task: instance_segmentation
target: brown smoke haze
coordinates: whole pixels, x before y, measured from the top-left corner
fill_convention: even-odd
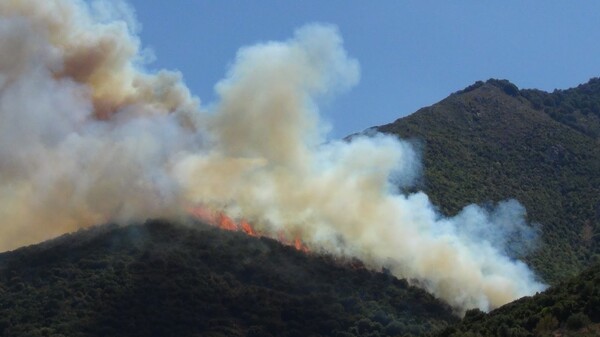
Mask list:
[[[356,136],[349,141],[326,141],[327,126],[321,121],[317,101],[348,89],[359,81],[359,63],[347,55],[336,27],[314,24],[299,28],[288,41],[264,43],[240,49],[227,75],[215,86],[219,99],[210,111],[200,108],[200,101],[191,95],[178,72],[164,71],[153,73],[143,70],[146,59],[140,45],[131,9],[120,3],[99,1],[92,5],[76,0],[4,0],[0,2],[0,223],[0,250],[13,249],[80,228],[111,221],[125,224],[154,217],[183,218],[190,207],[201,206],[225,211],[231,217],[247,219],[263,232],[298,234],[311,249],[360,258],[372,265],[388,267],[396,276],[413,279],[460,310],[475,307],[488,310],[544,288],[524,263],[508,257],[509,242],[530,239],[532,230],[524,221],[525,210],[517,201],[505,201],[490,211],[471,204],[454,218],[441,217],[424,193],[399,194],[397,185],[409,186],[420,174],[420,156],[410,144],[387,135]]]

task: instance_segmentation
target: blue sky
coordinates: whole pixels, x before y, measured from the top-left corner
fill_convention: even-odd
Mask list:
[[[305,24],[316,22],[335,24],[339,29],[349,55],[357,59],[362,67],[360,84],[320,107],[324,118],[333,125],[331,137],[338,138],[374,126],[391,122],[424,106],[428,106],[476,81],[491,78],[508,79],[521,88],[537,88],[549,91],[572,87],[600,74],[600,1],[433,1],[282,1],[272,0],[250,1],[219,1],[179,0],[165,1],[129,0],[142,27],[140,34],[142,45],[153,50],[157,60],[149,68],[177,69],[182,72],[186,82],[194,94],[205,104],[215,101],[214,84],[224,76],[239,47],[271,40],[285,40],[291,37],[295,29]]]

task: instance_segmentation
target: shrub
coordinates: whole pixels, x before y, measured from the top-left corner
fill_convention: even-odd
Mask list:
[[[577,330],[582,328],[590,324],[590,320],[588,316],[583,313],[579,312],[579,313],[572,314],[567,320],[566,323],[566,327],[571,330]]]
[[[538,322],[535,328],[536,335],[543,335],[548,332],[550,332],[554,330],[558,327],[559,323],[557,319],[553,315],[549,314],[544,316],[538,321]]]

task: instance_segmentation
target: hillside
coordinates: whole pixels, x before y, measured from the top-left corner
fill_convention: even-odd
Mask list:
[[[192,228],[160,221],[150,221],[144,224],[124,227],[102,226],[64,236],[54,240],[0,255],[0,336],[322,336],[390,336],[414,334],[437,330],[456,320],[449,307],[425,292],[387,274],[368,271],[357,261],[340,261],[328,256],[301,252],[270,239],[250,237],[239,232],[230,232],[199,224]]]
[[[600,101],[600,80],[594,79],[588,83],[573,89],[545,93],[537,90],[520,90],[508,81],[492,80],[477,83],[407,117],[376,129],[414,140],[422,145],[425,170],[421,186],[443,213],[453,215],[469,203],[485,204],[511,198],[519,200],[527,209],[529,221],[540,224],[542,243],[537,251],[525,258],[547,282],[553,283],[575,274],[599,259],[600,247],[600,144],[598,138],[598,105]]]
[[[596,138],[600,138],[600,78],[594,78],[589,81],[574,88],[563,90],[556,90],[551,93],[547,93],[539,90],[531,89],[521,90],[520,94],[531,102],[533,109],[542,110],[555,120],[571,127],[583,133]]]
[[[594,333],[600,329],[597,313],[600,252],[600,126],[596,103],[600,101],[600,81],[596,79],[575,88],[547,93],[536,90],[521,90],[506,80],[479,82],[411,115],[377,129],[415,141],[423,149],[423,179],[415,189],[424,189],[443,214],[454,215],[468,203],[488,204],[514,197],[527,207],[529,220],[540,228],[541,240],[536,250],[521,256],[548,282],[557,285],[546,292],[511,303],[487,314],[471,309],[460,323],[449,307],[426,292],[388,274],[368,270],[357,260],[343,260],[314,252],[305,253],[268,238],[257,238],[196,223],[189,227],[158,220],[125,227],[110,225],[98,226],[36,245],[0,254],[0,336],[404,336],[440,333],[444,336],[480,335],[519,336],[559,332],[564,335]]]
[[[600,332],[600,275],[600,263],[575,277],[532,297],[526,297],[506,305],[486,314],[476,309],[468,311],[461,323],[446,329],[437,335],[441,337],[460,336],[573,336],[598,336]]]

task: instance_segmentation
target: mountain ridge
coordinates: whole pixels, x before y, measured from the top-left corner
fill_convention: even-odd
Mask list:
[[[423,152],[423,183],[416,187],[423,189],[444,214],[454,215],[467,204],[485,204],[515,198],[526,207],[529,221],[540,225],[542,244],[537,252],[525,258],[547,282],[553,283],[575,274],[598,259],[598,234],[600,227],[600,150],[594,137],[557,120],[542,108],[536,109],[530,98],[532,92],[520,90],[513,84],[503,79],[477,83],[453,94],[439,102],[389,124],[374,128],[378,131],[421,142]],[[600,95],[597,79],[592,79],[594,96]]]
[[[538,295],[517,300],[486,315],[477,310],[468,311],[461,324],[450,326],[458,320],[448,306],[424,291],[386,273],[368,270],[360,262],[339,260],[327,255],[305,254],[267,238],[254,238],[238,232],[229,232],[198,223],[194,229],[158,219],[123,227],[113,225],[99,226],[65,235],[49,241],[0,254],[0,334],[8,336],[30,335],[35,336],[139,336],[175,334],[181,336],[319,336],[384,336],[433,334],[450,335],[502,335],[506,332],[529,337],[537,331],[550,332],[579,320],[596,322],[598,318],[588,309],[595,304],[574,295],[597,280],[600,207],[600,153],[595,136],[594,103],[600,96],[600,79],[593,80],[576,88],[546,93],[529,89],[521,90],[506,80],[478,82],[410,115],[374,129],[417,142],[423,154],[423,179],[414,189],[423,189],[443,214],[453,215],[470,203],[492,205],[501,200],[516,198],[527,208],[529,221],[539,227],[541,240],[537,250],[520,252],[516,257],[524,260],[555,287]],[[505,318],[495,321],[501,312],[507,317],[527,309],[536,318],[508,326]],[[490,324],[503,328],[489,332]],[[576,103],[584,95],[589,103]]]

